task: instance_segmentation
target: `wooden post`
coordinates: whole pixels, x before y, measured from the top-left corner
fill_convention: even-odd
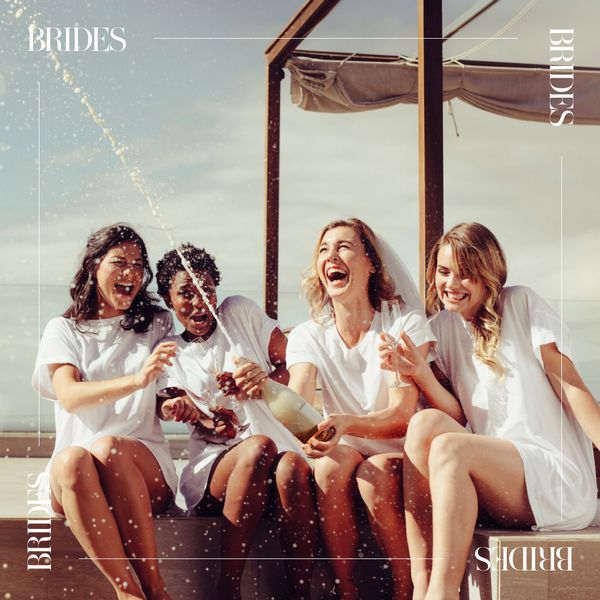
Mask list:
[[[264,289],[265,311],[272,318],[276,319],[278,312],[278,290],[279,226],[279,187],[280,147],[280,109],[281,81],[283,77],[283,71],[278,63],[267,64],[266,117],[265,129],[266,143],[265,173],[266,183],[265,210],[265,266]]]
[[[327,16],[340,0],[308,0],[306,3],[265,51],[267,66],[266,133],[266,146],[265,167],[266,189],[265,203],[266,213],[265,273],[264,278],[265,311],[271,318],[277,318],[278,308],[278,261],[279,223],[279,166],[280,144],[280,107],[281,83],[285,61],[318,23]]]
[[[431,248],[435,242],[443,233],[443,105],[442,30],[442,0],[418,0],[418,59],[419,141],[419,227],[420,233],[419,256],[420,267],[419,288],[423,299],[426,292],[425,276],[426,272],[426,262]]]

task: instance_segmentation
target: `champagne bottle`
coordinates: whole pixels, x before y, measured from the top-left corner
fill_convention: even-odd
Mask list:
[[[317,432],[317,424],[322,421],[322,416],[295,391],[286,386],[267,378],[263,388],[263,398],[274,417],[304,444]],[[329,441],[335,432],[334,427],[320,433],[317,437],[320,441]]]

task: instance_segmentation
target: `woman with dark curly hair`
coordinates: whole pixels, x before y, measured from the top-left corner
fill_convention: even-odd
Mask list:
[[[242,296],[228,296],[217,306],[217,289],[221,276],[213,257],[202,249],[187,244],[165,254],[156,267],[159,292],[185,329],[182,335],[166,338],[177,345],[177,355],[158,383],[160,391],[169,397],[160,408],[163,418],[195,423],[190,429],[189,461],[182,473],[180,487],[189,509],[200,515],[223,514],[221,570],[217,590],[218,600],[236,600],[240,598],[240,580],[255,531],[262,514],[272,511],[278,523],[284,555],[294,560],[284,562],[290,597],[297,600],[310,598],[312,561],[316,548],[318,527],[313,495],[311,468],[301,453],[299,441],[273,417],[262,398],[262,389],[267,377],[286,384],[288,377],[285,362],[286,340],[276,321],[272,320],[251,300]],[[182,262],[180,252],[205,291],[206,301],[202,296]],[[235,343],[233,349],[206,302],[210,304]],[[205,413],[199,420],[191,411],[200,409]]]
[[[494,234],[480,223],[462,223],[449,230],[432,248],[427,271],[428,308],[434,315],[429,322],[438,339],[436,364],[450,385],[443,387],[406,334],[395,350],[385,343],[380,350],[383,367],[399,370],[419,387],[432,407],[443,402],[463,409],[471,429],[435,408],[421,411],[410,420],[405,446],[404,495],[415,600],[457,600],[479,511],[497,527],[568,530],[586,527],[595,515],[597,491],[592,446],[586,434],[597,442],[600,423],[600,409],[576,370],[568,332],[557,314],[531,289],[524,286],[506,286],[507,268],[504,253]]]
[[[152,515],[164,512],[172,502],[177,488],[177,478],[169,450],[156,415],[155,380],[175,354],[174,343],[164,343],[151,348],[173,328],[170,314],[157,306],[147,289],[152,277],[145,245],[141,237],[127,224],[115,224],[101,229],[90,236],[70,290],[72,301],[66,313],[49,321],[42,337],[32,382],[44,397],[55,401],[56,439],[54,452],[47,468],[49,476],[40,492],[49,496],[53,510],[67,518],[70,528],[82,547],[113,586],[119,599],[170,600],[159,571]]]

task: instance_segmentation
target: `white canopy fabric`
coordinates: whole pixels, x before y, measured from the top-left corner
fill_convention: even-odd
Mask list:
[[[402,60],[394,63],[382,62],[337,61],[293,58],[287,61],[286,68],[292,73],[291,94],[293,103],[304,110],[335,113],[366,111],[390,106],[401,103],[417,104],[417,66]],[[445,64],[443,100],[460,99],[473,106],[499,115],[529,121],[549,122],[551,89],[548,69],[477,66]],[[574,76],[573,88],[566,93],[574,93],[574,124],[600,124],[600,71],[576,70]],[[556,80],[555,87],[568,87],[571,82],[567,79]],[[559,100],[554,99],[553,106],[558,106]],[[565,105],[570,104],[570,100],[564,99]]]

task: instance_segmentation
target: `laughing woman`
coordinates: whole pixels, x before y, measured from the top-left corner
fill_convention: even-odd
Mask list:
[[[403,513],[402,484],[402,439],[417,405],[418,391],[414,385],[388,381],[387,374],[380,367],[377,349],[382,328],[380,308],[382,300],[393,301],[399,293],[382,260],[382,243],[367,225],[356,218],[329,223],[320,234],[309,275],[304,283],[313,318],[293,329],[289,337],[286,357],[290,374],[289,386],[311,403],[315,400],[317,375],[322,383],[325,419],[319,426],[321,431],[334,427],[335,435],[328,441],[310,440],[306,448],[307,455],[316,459],[315,470],[318,507],[325,546],[330,557],[340,597],[351,599],[359,596],[353,578],[358,542],[358,495],[366,506],[370,521],[384,551],[392,559],[391,564],[395,582],[395,599],[406,598],[410,592],[410,578]],[[410,298],[412,307],[407,304],[408,294],[400,290],[403,300],[393,330],[407,330],[414,338],[424,361],[434,337],[429,330],[423,310],[417,307],[416,292]]]
[[[67,518],[70,528],[84,550],[112,585],[119,599],[170,600],[159,571],[152,515],[164,512],[173,500],[177,479],[167,444],[156,415],[155,380],[174,354],[174,344],[161,344],[152,352],[154,345],[172,329],[170,314],[156,306],[147,288],[152,277],[145,245],[140,236],[127,225],[117,224],[99,230],[90,236],[71,287],[72,303],[63,315],[49,321],[42,337],[32,383],[43,396],[55,401],[56,439],[55,448],[48,468],[50,487],[39,492],[49,495],[53,510]],[[150,557],[145,561],[128,559]]]
[[[428,308],[436,313],[430,324],[439,341],[437,362],[460,401],[470,425],[471,432],[439,410],[424,410],[410,422],[405,447],[404,493],[415,600],[457,600],[479,510],[497,525],[512,528],[576,529],[588,526],[596,510],[596,484],[592,447],[584,432],[597,441],[600,428],[600,411],[575,368],[568,333],[557,315],[532,289],[522,286],[505,287],[507,272],[504,254],[494,235],[479,223],[463,223],[451,229],[433,247],[428,266]],[[388,347],[381,347],[381,358],[415,381],[433,405],[440,402],[458,403],[440,384],[407,335],[403,342],[391,356]]]
[[[221,551],[223,556],[216,593],[218,600],[238,600],[241,596],[241,576],[261,517],[272,510],[277,522],[284,555],[292,559],[284,562],[289,599],[306,600],[310,598],[311,578],[318,534],[311,470],[294,436],[275,419],[262,398],[262,389],[267,377],[285,383],[288,376],[285,363],[286,340],[276,321],[272,320],[251,300],[242,296],[228,296],[218,305],[217,287],[222,277],[213,257],[203,249],[185,243],[180,249],[168,251],[157,265],[158,291],[185,329],[182,334],[167,339],[177,345],[178,353],[159,381],[161,396],[169,398],[160,408],[162,416],[190,423],[189,461],[182,473],[180,487],[189,509],[200,515],[222,515]],[[202,287],[205,299],[182,262],[182,254]],[[201,421],[188,410],[206,413]],[[230,346],[224,328],[234,340],[235,347]],[[212,311],[217,314],[223,327],[219,327]]]

